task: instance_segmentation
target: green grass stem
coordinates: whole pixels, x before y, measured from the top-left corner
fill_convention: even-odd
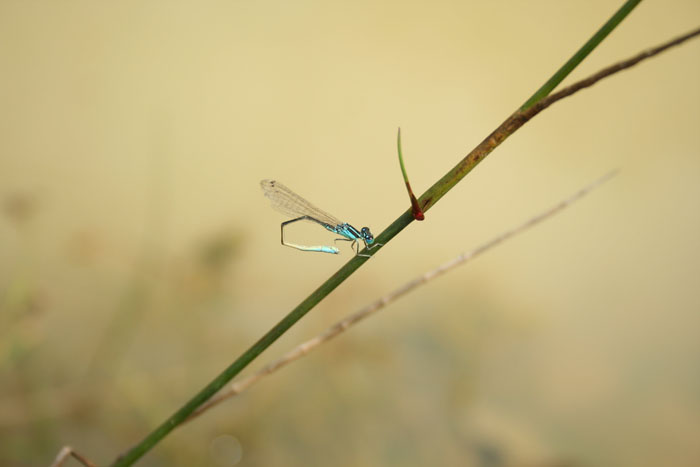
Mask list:
[[[370,258],[360,256],[356,256],[351,259],[214,379],[185,404],[129,451],[115,461],[112,465],[120,467],[131,465],[162,440],[167,434],[184,421],[201,405],[221,389],[253,360]],[[553,103],[593,84],[599,80],[625,68],[632,66],[642,60],[693,37],[700,35],[699,29],[661,46],[603,70],[595,75],[572,85],[548,97],[544,97],[554,88],[542,91],[543,87],[524,106],[509,117],[483,141],[421,196],[419,202],[423,211],[427,211],[495,148],[509,136],[533,117]],[[378,246],[370,250],[363,250],[363,254],[374,255],[414,220],[411,209],[404,212],[377,237],[376,241],[384,246]],[[628,14],[639,1],[628,1],[604,27],[605,31],[596,33],[599,37],[590,48],[594,47]],[[556,82],[560,82],[591,50],[584,53],[579,52],[554,76],[561,75]]]
[[[617,27],[620,23],[642,0],[628,0],[561,68],[548,80],[521,106],[520,110],[524,111],[543,98],[551,93],[571,72],[579,64]]]

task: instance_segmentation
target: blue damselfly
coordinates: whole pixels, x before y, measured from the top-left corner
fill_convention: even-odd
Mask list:
[[[305,246],[286,242],[284,238],[284,227],[298,221],[304,220],[319,224],[329,231],[342,236],[334,240],[350,241],[357,255],[367,257],[371,255],[360,255],[360,240],[364,243],[365,247],[369,250],[382,244],[375,243],[374,238],[368,227],[364,227],[359,230],[348,223],[342,222],[333,216],[315,206],[276,180],[262,180],[261,185],[265,196],[271,200],[273,208],[293,219],[281,223],[281,244],[304,251],[320,252],[334,254],[339,254],[339,248],[328,246]]]

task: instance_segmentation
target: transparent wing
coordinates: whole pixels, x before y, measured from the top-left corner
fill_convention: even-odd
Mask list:
[[[293,217],[309,216],[334,227],[343,223],[328,213],[318,208],[279,182],[274,180],[261,180],[261,186],[265,196],[271,200],[272,207],[278,211],[288,216]]]

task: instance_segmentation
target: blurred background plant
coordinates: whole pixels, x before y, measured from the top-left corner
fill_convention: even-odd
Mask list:
[[[607,2],[532,2],[327,3],[222,3],[206,8],[189,3],[0,3],[0,201],[0,465],[46,465],[62,445],[71,444],[102,464],[137,440],[239,354],[348,257],[304,254],[279,246],[279,219],[257,189],[260,178],[277,177],[336,214],[379,231],[407,201],[396,167],[395,130],[400,124],[415,192],[439,176],[516,107],[618,7]],[[265,355],[273,357],[379,295],[561,198],[613,166],[624,170],[615,183],[562,216],[421,291],[297,365],[176,432],[144,460],[145,465],[556,465],[697,465],[700,461],[700,350],[699,233],[700,105],[698,43],[692,42],[598,86],[539,117],[470,175],[470,179],[342,286]],[[571,78],[575,79],[697,26],[698,2],[643,3]]]

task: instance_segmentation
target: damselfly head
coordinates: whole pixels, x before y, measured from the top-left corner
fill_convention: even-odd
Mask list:
[[[363,227],[361,230],[361,234],[363,239],[366,243],[366,244],[370,245],[374,242],[374,238],[368,227]]]

